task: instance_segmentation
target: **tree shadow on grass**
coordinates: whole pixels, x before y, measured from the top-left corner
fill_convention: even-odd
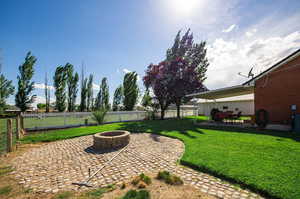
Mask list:
[[[120,124],[119,130],[125,130],[129,131],[133,133],[143,133],[147,132],[159,135],[169,136],[172,137],[172,132],[180,133],[181,134],[188,137],[188,138],[195,139],[196,137],[197,136],[191,135],[188,131],[192,131],[200,134],[204,134],[202,131],[189,120],[183,119],[179,120],[175,119],[170,119],[168,120],[152,120],[133,122],[128,122]]]
[[[205,129],[214,130],[231,132],[238,133],[254,134],[261,135],[267,135],[277,137],[285,138],[289,138],[294,140],[298,142],[300,142],[300,135],[297,134],[292,132],[279,131],[273,130],[260,130],[256,128],[247,128],[239,127],[221,126],[212,126],[198,125],[198,128]]]
[[[213,126],[202,124],[201,123],[206,121],[207,123],[207,119],[195,116],[191,116],[193,117],[187,117],[183,119],[191,121],[194,123],[196,122],[200,125],[195,124],[198,128],[203,129],[215,130],[232,132],[239,133],[255,134],[264,135],[268,135],[277,137],[288,138],[292,139],[296,141],[300,142],[300,134],[295,134],[297,133],[283,131],[275,130],[261,129],[263,130],[253,127],[246,128],[242,127],[238,127],[226,126],[226,124],[225,124],[222,126]],[[278,140],[281,141],[283,140]]]

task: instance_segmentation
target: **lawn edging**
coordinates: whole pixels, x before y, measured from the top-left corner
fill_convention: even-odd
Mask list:
[[[197,165],[194,164],[184,160],[180,159],[179,161],[181,165],[186,166],[194,170],[201,172],[206,173],[213,176],[225,181],[226,181],[231,184],[236,185],[244,189],[247,189],[260,195],[267,198],[274,199],[279,199],[281,198],[271,195],[268,191],[260,189],[255,186],[244,183],[243,182],[227,176],[209,168],[202,165],[201,166]]]

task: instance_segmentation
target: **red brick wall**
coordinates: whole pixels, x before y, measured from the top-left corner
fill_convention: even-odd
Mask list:
[[[269,113],[269,118],[271,123],[277,123],[286,124],[286,123],[290,124],[292,111],[291,110],[291,105],[296,103],[297,107],[297,113],[300,114],[300,56],[295,59],[281,66],[275,70],[271,72],[255,82],[255,110],[262,109],[266,109]]]

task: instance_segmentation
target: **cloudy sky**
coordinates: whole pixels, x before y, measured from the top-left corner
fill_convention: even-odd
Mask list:
[[[0,58],[3,65],[2,70],[4,74],[16,84],[16,78],[18,71],[18,66],[23,62],[26,52],[30,51],[38,58],[34,79],[36,86],[37,102],[43,102],[44,79],[46,71],[51,79],[57,66],[70,62],[79,72],[83,63],[86,76],[91,73],[95,76],[94,88],[96,93],[101,79],[107,76],[112,96],[115,88],[120,84],[125,73],[129,71],[136,71],[142,77],[146,68],[149,63],[157,63],[163,59],[167,48],[171,46],[178,30],[185,30],[190,27],[194,35],[195,42],[206,40],[210,65],[207,74],[208,78],[204,84],[210,89],[232,86],[248,80],[237,73],[247,74],[251,67],[254,67],[253,72],[257,74],[269,67],[280,59],[300,48],[300,1],[265,0],[261,1],[239,0],[129,0],[104,1],[94,0],[83,1],[79,0],[53,0],[45,1],[31,0],[25,1],[12,0],[1,2],[0,11]],[[140,78],[139,82],[141,89],[144,89]],[[9,103],[13,103],[15,99],[11,98]]]

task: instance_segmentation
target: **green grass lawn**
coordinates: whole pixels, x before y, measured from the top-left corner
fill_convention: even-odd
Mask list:
[[[181,160],[185,164],[237,183],[269,195],[280,198],[287,198],[291,199],[300,198],[300,138],[289,133],[279,132],[247,130],[230,128],[215,129],[199,127],[193,124],[191,119],[196,117],[191,117],[182,120],[146,121],[108,124],[99,126],[84,127],[54,131],[46,133],[26,136],[23,140],[24,143],[39,142],[45,142],[75,137],[110,130],[121,129],[128,130],[132,132],[149,132],[174,137],[182,140],[185,144],[185,153]],[[207,118],[197,118],[204,121]]]

